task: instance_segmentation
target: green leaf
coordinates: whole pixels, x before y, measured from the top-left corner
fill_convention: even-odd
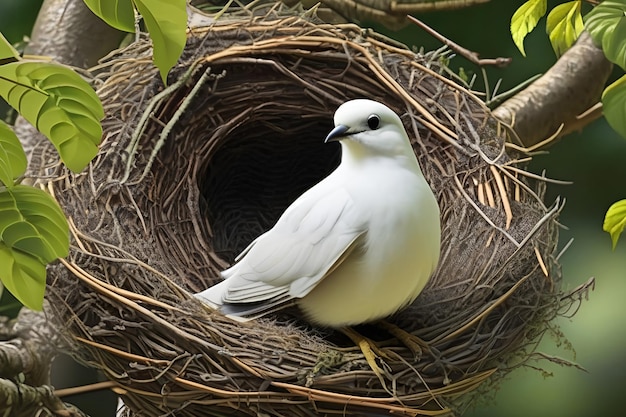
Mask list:
[[[545,15],[547,8],[547,0],[529,0],[521,6],[514,14],[511,20],[510,28],[513,40],[523,56],[526,56],[523,43],[525,38],[536,26],[540,18]]]
[[[626,70],[626,2],[622,1],[609,0],[605,0],[586,15],[585,20],[585,27],[596,44],[601,46],[607,59]]]
[[[91,86],[76,73],[68,68],[57,64],[43,62],[21,61],[0,66],[0,95],[26,119],[31,123],[53,143],[64,163],[75,172],[81,171],[97,153],[102,134],[100,121],[105,115],[99,99]]]
[[[186,33],[187,21],[186,0],[84,0],[87,6],[98,16],[110,25],[118,29],[129,32],[135,32],[133,5],[142,16],[153,43],[153,58],[164,82],[170,69],[175,65],[183,50],[186,42]]]
[[[84,0],[84,2],[91,11],[111,26],[119,30],[127,32],[135,32],[135,18],[132,0]]]
[[[603,113],[610,126],[623,137],[626,138],[626,74],[605,89],[602,95]]]
[[[605,216],[603,226],[603,230],[609,233],[611,237],[613,249],[615,249],[619,238],[626,225],[626,200],[620,200],[609,207]]]
[[[67,256],[69,249],[69,241],[68,224],[64,214],[56,202],[50,195],[39,189],[23,185],[17,185],[10,189],[0,190],[0,241],[12,250],[17,250],[39,259],[41,263],[46,264],[59,257]]]
[[[5,123],[0,120],[0,181],[8,188],[12,188],[14,180],[19,177],[25,172],[27,165],[27,157],[19,140],[11,128]]]
[[[581,0],[575,0],[558,5],[548,14],[546,28],[548,34],[553,48],[557,56],[562,55],[577,39],[584,29],[581,13]]]
[[[175,65],[183,50],[186,42],[187,13],[185,0],[133,0],[136,7],[142,16],[145,22],[153,43],[153,49],[154,63],[159,69],[162,78],[165,84],[168,71]]]
[[[46,264],[59,257],[67,256],[69,249],[69,237],[67,220],[55,200],[42,190],[24,185],[17,185],[11,189],[0,189],[0,281],[24,305],[35,310],[41,310],[45,288]]]
[[[607,59],[612,62],[620,66],[624,70],[626,70],[626,18],[622,18],[619,24],[616,25],[610,37],[603,43],[602,48]]]
[[[45,292],[46,265],[35,257],[12,249],[0,242],[0,279],[6,288],[21,302],[27,307],[33,310],[41,310],[43,305],[43,300]]]
[[[20,56],[19,54],[1,33],[0,34],[0,63],[3,64],[10,62],[14,62],[20,60]]]

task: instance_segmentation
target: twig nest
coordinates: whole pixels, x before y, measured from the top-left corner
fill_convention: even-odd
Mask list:
[[[491,376],[493,382],[525,359],[554,316],[577,301],[576,294],[566,298],[560,289],[560,272],[556,257],[558,203],[546,207],[542,200],[543,181],[526,173],[516,152],[507,149],[507,132],[474,95],[441,75],[438,55],[420,56],[372,32],[350,24],[335,26],[318,22],[313,16],[294,16],[273,9],[222,16],[211,27],[192,29],[184,56],[164,87],[151,63],[149,44],[144,39],[119,52],[98,68],[99,93],[106,109],[105,136],[99,155],[85,172],[75,175],[66,171],[46,144],[33,154],[33,163],[70,218],[74,242],[70,257],[49,271],[49,296],[55,317],[63,323],[76,347],[76,354],[117,382],[125,403],[139,415],[211,416],[216,415],[286,415],[392,413],[399,415],[447,415],[463,409]],[[380,341],[388,353],[385,364],[393,379],[380,384],[357,348],[330,330],[313,328],[288,314],[240,324],[203,306],[189,294],[207,288],[251,240],[269,227],[298,195],[329,173],[339,162],[339,149],[322,143],[337,105],[361,96],[386,103],[402,117],[426,177],[440,202],[443,226],[442,260],[434,277],[413,305],[389,320],[426,341],[430,347],[418,358],[393,336],[367,326],[360,330]]]

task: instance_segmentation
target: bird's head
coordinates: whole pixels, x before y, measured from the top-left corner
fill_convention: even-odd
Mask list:
[[[349,152],[352,157],[360,158],[374,156],[399,157],[414,156],[407,134],[399,117],[388,107],[378,102],[365,99],[350,100],[342,105],[336,110],[334,117],[335,128],[326,137],[325,142],[340,141],[345,152]]]

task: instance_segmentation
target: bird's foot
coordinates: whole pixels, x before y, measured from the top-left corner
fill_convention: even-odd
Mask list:
[[[393,359],[390,355],[382,349],[377,346],[375,342],[359,333],[350,327],[345,327],[340,329],[342,333],[351,339],[360,349],[369,366],[381,382],[384,387],[386,386],[384,379],[386,377],[391,380],[390,369],[383,359]]]
[[[404,330],[396,325],[385,320],[381,320],[375,324],[396,338],[413,353],[415,360],[419,360],[422,356],[424,352],[431,352],[432,350],[428,343],[415,335]]]

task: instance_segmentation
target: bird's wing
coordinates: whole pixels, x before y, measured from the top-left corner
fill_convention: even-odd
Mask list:
[[[246,249],[245,254],[237,264],[221,274],[227,279],[226,288],[222,295],[223,303],[269,303],[273,305],[279,300],[283,302],[293,298],[301,298],[309,292],[355,248],[366,231],[366,222],[363,215],[358,213],[350,196],[344,189],[337,189],[325,195],[318,193],[305,193],[288,208],[273,228],[258,238]]]

